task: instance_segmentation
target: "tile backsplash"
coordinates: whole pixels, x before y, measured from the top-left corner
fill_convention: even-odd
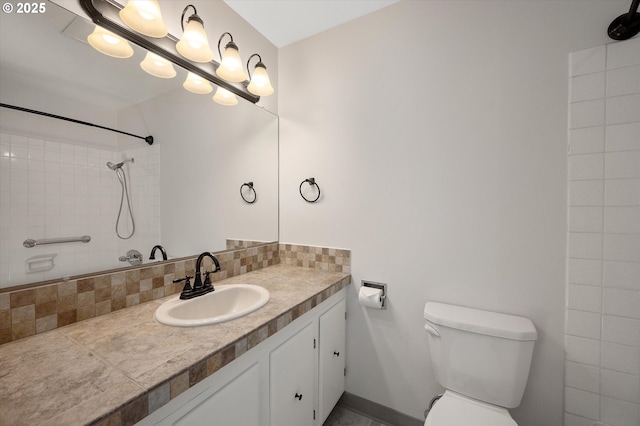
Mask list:
[[[38,284],[0,293],[0,344],[9,342],[101,315],[178,293],[182,290],[182,283],[174,284],[173,279],[195,274],[196,256],[173,261],[99,274],[83,276],[71,280]],[[221,272],[210,275],[213,282],[281,263],[339,272],[350,273],[350,251],[337,249],[286,244],[270,243],[215,254],[221,265]],[[203,267],[209,266],[210,260],[206,258]]]
[[[281,243],[279,255],[281,263],[290,265],[308,267],[321,270],[347,273],[351,273],[350,262],[350,250],[340,249],[289,244],[285,244]]]
[[[640,425],[640,38],[576,52],[571,55],[571,75],[569,147],[567,297],[565,337],[565,426],[623,426]]]

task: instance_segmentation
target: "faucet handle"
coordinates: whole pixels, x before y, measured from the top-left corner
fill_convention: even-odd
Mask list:
[[[206,271],[204,272],[205,276],[205,280],[203,284],[203,287],[208,288],[208,287],[212,287],[212,284],[210,278],[210,274],[215,272],[217,271]]]
[[[173,280],[173,283],[178,283],[184,281],[185,281],[185,284],[182,291],[183,293],[186,291],[192,291],[190,280],[194,276],[186,276],[183,278]]]
[[[184,277],[179,279],[175,279],[174,278],[173,283],[178,283],[184,281],[190,282],[188,281],[194,277],[192,276],[186,276]]]

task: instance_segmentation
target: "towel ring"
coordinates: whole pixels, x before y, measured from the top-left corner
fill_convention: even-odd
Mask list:
[[[255,203],[257,199],[257,194],[254,187],[253,182],[249,182],[247,183],[243,183],[240,188],[240,194],[242,198],[246,203],[251,204]],[[243,189],[245,186],[249,188],[249,190],[253,192],[253,200],[249,201],[245,197],[243,193]]]
[[[320,198],[321,192],[320,188],[313,177],[303,180],[299,187],[299,191],[302,198],[306,201],[310,203],[314,203]],[[314,186],[317,188],[318,194],[316,198],[312,200],[308,199],[303,195],[302,191],[302,187],[304,183],[309,183],[310,186]]]

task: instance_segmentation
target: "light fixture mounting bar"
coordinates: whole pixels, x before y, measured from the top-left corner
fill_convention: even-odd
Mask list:
[[[193,73],[219,86],[224,88],[250,102],[255,103],[259,101],[260,97],[252,94],[246,88],[247,82],[235,83],[228,82],[217,76],[215,72],[220,65],[215,61],[204,63],[194,63],[182,57],[175,47],[178,39],[170,34],[162,38],[151,38],[128,29],[119,16],[119,11],[123,8],[114,2],[105,0],[78,0],[81,6],[95,24],[99,25],[133,43],[168,60],[184,69]]]

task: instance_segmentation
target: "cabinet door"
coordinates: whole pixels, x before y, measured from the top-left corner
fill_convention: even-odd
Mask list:
[[[315,378],[317,361],[316,357],[314,323],[310,323],[270,353],[270,425],[275,426],[297,426],[314,425]]]
[[[259,426],[263,424],[260,418],[259,365],[254,363],[251,367],[238,376],[194,407],[172,424],[176,426],[198,426],[202,425],[221,426]]]
[[[320,388],[319,395],[320,425],[324,422],[345,390],[345,316],[346,304],[344,299],[320,316],[319,325],[319,384]]]

